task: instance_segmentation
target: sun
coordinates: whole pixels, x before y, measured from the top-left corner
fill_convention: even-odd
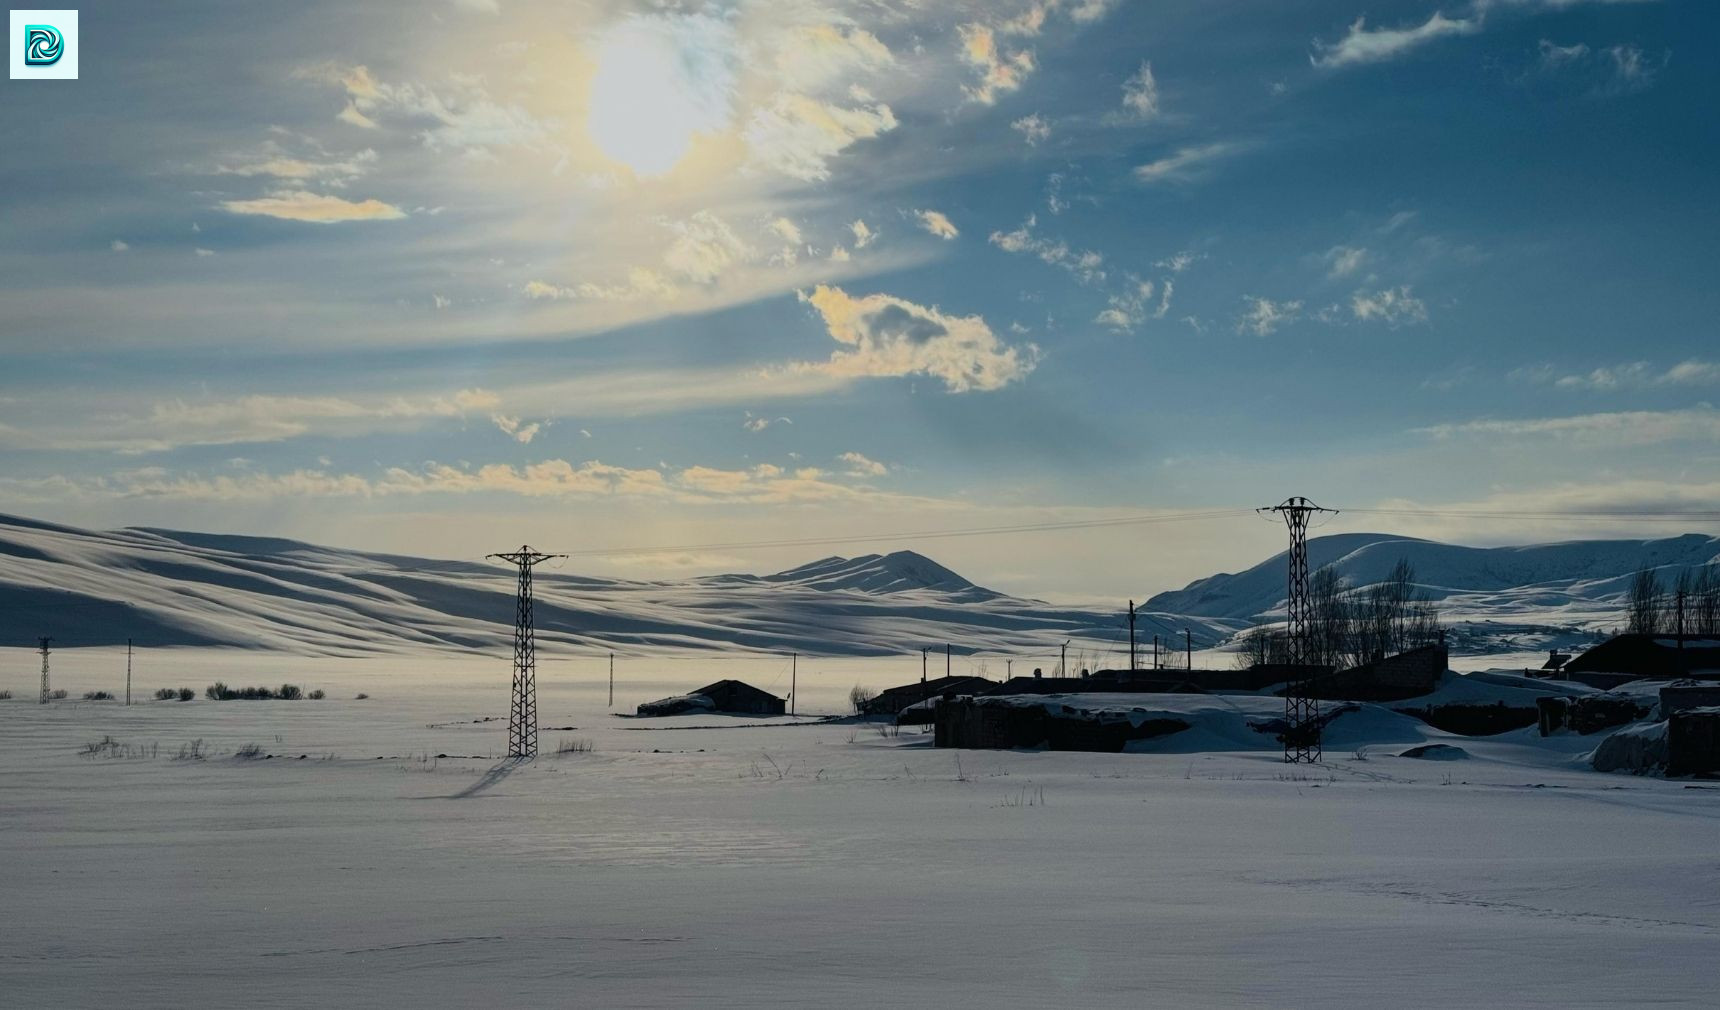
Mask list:
[[[697,135],[725,129],[729,113],[729,71],[724,53],[714,51],[698,16],[668,17],[631,17],[605,32],[595,46],[596,70],[591,83],[587,127],[590,138],[604,155],[629,167],[638,176],[659,176],[671,171],[686,157]]]

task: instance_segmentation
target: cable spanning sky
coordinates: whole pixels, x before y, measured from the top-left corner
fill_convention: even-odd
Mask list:
[[[1139,597],[1279,550],[1283,531],[1248,518],[1108,526],[1110,518],[1274,504],[1290,495],[1394,511],[1343,514],[1332,525],[1485,543],[1674,532],[1630,514],[1711,509],[1720,496],[1719,257],[1720,65],[1707,54],[1720,11],[1697,2],[1554,0],[1432,2],[928,2],[427,3],[93,5],[80,9],[80,79],[3,83],[0,167],[0,511],[91,525],[158,525],[291,536],[419,554],[473,558],[520,541],[566,549],[837,539],[856,532],[1069,524],[1055,535],[939,541],[922,548],[977,582],[1025,595]],[[727,553],[711,550],[580,557],[581,570],[639,577],[792,566],[807,548]],[[1606,513],[1613,522],[1560,522],[1568,510]]]

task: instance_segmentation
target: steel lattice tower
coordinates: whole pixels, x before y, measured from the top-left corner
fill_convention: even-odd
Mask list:
[[[1287,617],[1287,660],[1292,669],[1285,693],[1285,711],[1287,726],[1284,737],[1284,759],[1286,763],[1317,762],[1322,758],[1322,732],[1314,671],[1308,667],[1311,606],[1309,598],[1309,566],[1306,549],[1306,533],[1311,513],[1336,511],[1318,507],[1304,497],[1292,497],[1279,505],[1256,510],[1281,514],[1289,530]]]
[[[513,758],[531,758],[536,756],[538,748],[538,725],[535,674],[535,640],[533,620],[533,598],[532,567],[543,561],[567,556],[541,553],[523,545],[517,552],[488,555],[517,565],[518,579],[508,757]]]
[[[53,640],[48,637],[40,637],[39,642],[39,651],[42,657],[40,695],[39,704],[47,704],[50,700],[49,658],[50,650],[49,643]]]

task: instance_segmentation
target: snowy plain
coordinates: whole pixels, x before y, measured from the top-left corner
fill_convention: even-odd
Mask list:
[[[930,1006],[1713,1006],[1720,936],[1720,785],[1594,773],[1581,762],[1595,737],[1459,739],[1378,709],[1334,723],[1322,766],[1285,767],[1271,738],[1116,755],[933,750],[927,734],[850,724],[703,715],[644,721],[611,716],[603,658],[549,656],[539,665],[543,756],[524,765],[504,762],[508,659],[436,655],[343,659],[204,649],[146,649],[135,658],[136,695],[183,683],[200,691],[196,702],[34,702],[39,656],[0,649],[0,811],[0,992],[7,1007],[795,1006],[886,1002]],[[782,692],[791,674],[777,658],[667,658],[618,662],[614,712],[732,675]],[[884,687],[917,675],[916,658],[802,661],[799,711],[840,713],[855,682]],[[54,682],[72,694],[122,685],[123,651],[109,648],[55,652]],[[206,702],[200,689],[217,678],[233,685],[295,683],[329,692],[324,702]],[[1394,755],[1430,741],[1463,747],[1467,759],[1428,762]],[[79,755],[107,735],[128,749],[113,757]],[[175,761],[180,746],[201,738],[207,758]],[[589,741],[590,752],[554,756],[562,740]],[[251,742],[272,758],[235,758]]]

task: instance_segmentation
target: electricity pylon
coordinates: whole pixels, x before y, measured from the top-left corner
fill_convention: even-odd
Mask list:
[[[1322,757],[1322,731],[1314,672],[1309,665],[1311,650],[1309,640],[1311,617],[1311,602],[1309,598],[1309,568],[1306,549],[1306,534],[1309,517],[1312,513],[1337,511],[1318,507],[1303,497],[1293,497],[1278,505],[1256,510],[1281,514],[1289,530],[1290,546],[1288,555],[1287,638],[1288,661],[1291,671],[1285,694],[1286,731],[1284,737],[1284,759],[1285,763],[1318,762]]]
[[[533,623],[533,601],[532,566],[552,558],[563,558],[567,555],[538,553],[527,546],[522,546],[518,551],[488,555],[517,565],[518,569],[518,585],[514,650],[514,663],[509,728],[509,743],[508,756],[512,758],[530,758],[536,756],[538,748],[538,727],[535,673],[535,639]]]
[[[49,637],[39,637],[39,650],[42,657],[40,693],[39,704],[47,704],[50,699],[49,660],[50,649],[49,643],[53,640]]]

